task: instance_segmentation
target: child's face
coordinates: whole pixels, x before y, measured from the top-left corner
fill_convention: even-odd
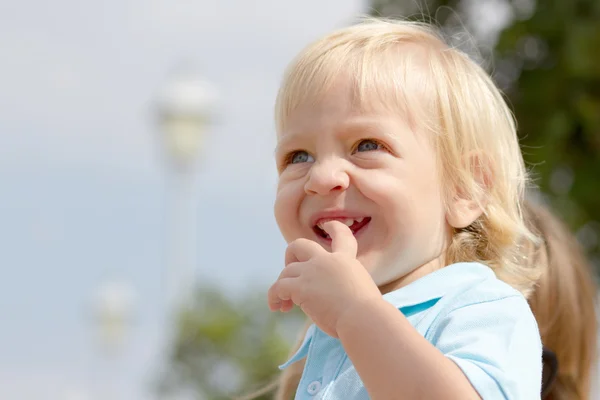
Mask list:
[[[300,105],[287,120],[285,130],[279,134],[276,157],[280,175],[275,205],[275,218],[287,243],[299,238],[314,240],[330,251],[330,240],[317,225],[329,219],[348,220],[358,243],[358,258],[379,286],[386,284],[401,286],[443,265],[443,252],[447,245],[450,232],[446,223],[441,187],[437,171],[435,150],[423,133],[414,133],[403,118],[387,112],[358,112],[352,108],[345,89],[330,92],[321,102]]]

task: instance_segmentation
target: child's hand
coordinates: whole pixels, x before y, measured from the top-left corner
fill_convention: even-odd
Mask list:
[[[330,336],[337,337],[336,327],[340,316],[354,305],[375,299],[381,299],[381,294],[368,272],[356,258],[357,250],[357,243],[350,229],[344,224],[338,221],[329,221],[322,226],[332,239],[332,253],[329,252],[315,242],[307,239],[298,239],[290,243],[286,252],[285,268],[268,292],[269,306],[272,311],[280,310],[285,312],[291,310],[294,304],[298,305],[308,317]]]

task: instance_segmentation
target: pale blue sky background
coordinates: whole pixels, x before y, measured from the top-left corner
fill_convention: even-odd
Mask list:
[[[220,120],[206,140],[202,164],[198,171],[199,269],[202,278],[213,281],[232,291],[269,284],[281,266],[284,244],[276,228],[271,211],[274,186],[272,107],[279,78],[287,62],[303,45],[323,33],[348,22],[355,13],[363,10],[363,0],[244,1],[140,0],[89,2],[61,0],[52,2],[0,0],[0,271],[0,399],[95,400],[94,393],[102,382],[114,381],[115,399],[150,400],[146,387],[156,364],[165,331],[159,326],[164,247],[166,185],[157,132],[152,124],[151,100],[171,69],[185,59],[200,64],[202,74],[219,89],[221,97]],[[94,347],[89,310],[93,293],[101,283],[115,279],[125,281],[137,290],[136,320],[123,356],[115,365],[102,360]]]

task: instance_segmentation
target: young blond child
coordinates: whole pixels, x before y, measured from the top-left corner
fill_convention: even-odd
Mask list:
[[[313,322],[299,349],[282,368],[307,358],[295,399],[539,399],[542,375],[542,347],[537,324],[525,298],[532,290],[542,270],[523,259],[522,247],[539,241],[522,218],[522,197],[527,178],[511,113],[487,73],[460,51],[446,45],[430,26],[415,23],[371,20],[333,33],[307,47],[289,67],[279,93],[276,108],[278,142],[276,153],[279,176],[274,215],[288,245],[283,271],[268,292],[270,310],[289,311],[296,303]]]
[[[555,355],[554,366],[550,358],[544,365],[544,400],[586,400],[594,398],[590,393],[591,374],[597,360],[597,318],[596,309],[597,287],[591,267],[582,249],[569,229],[545,207],[537,203],[526,201],[524,209],[526,220],[532,230],[540,235],[543,240],[540,246],[529,246],[522,249],[529,263],[542,268],[542,275],[534,291],[528,298],[537,321],[545,347]],[[304,366],[304,360],[300,360],[283,371],[275,387],[269,390],[277,390],[275,400],[288,400],[294,397],[299,384]],[[300,339],[292,349],[292,355],[299,349],[310,323],[303,328]]]

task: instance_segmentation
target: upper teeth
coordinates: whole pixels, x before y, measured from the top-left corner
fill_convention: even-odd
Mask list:
[[[349,227],[354,224],[354,222],[360,223],[361,222],[364,220],[364,217],[360,217],[355,219],[349,218],[341,220],[338,220],[343,223]],[[318,223],[318,227],[321,229],[324,229],[323,226],[326,222],[330,222],[328,221],[323,221]]]

